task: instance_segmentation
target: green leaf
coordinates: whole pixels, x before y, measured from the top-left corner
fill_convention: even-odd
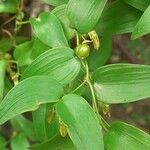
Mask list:
[[[31,58],[34,59],[38,57],[40,55],[46,51],[50,49],[50,47],[42,42],[42,41],[37,38],[35,38],[33,44],[31,55]]]
[[[49,119],[48,118],[52,116],[48,116],[51,114],[49,114],[52,106],[51,105],[53,104],[44,104],[40,106],[36,111],[32,112],[32,115],[34,126],[35,131],[37,139],[41,141],[47,141],[55,136],[58,132],[59,123],[58,122],[58,118],[55,116],[52,121],[53,122],[49,122]]]
[[[27,139],[24,134],[20,133],[20,134],[15,135],[17,136],[12,137],[11,142],[11,149],[14,150],[21,150],[19,149],[24,150],[28,150],[29,146],[29,143]]]
[[[10,39],[13,41],[13,45],[16,46],[15,44],[18,44],[16,45],[21,44],[25,42],[30,40],[30,38],[29,37],[21,36],[16,36],[15,39]],[[15,40],[15,41],[14,42],[14,40]],[[17,43],[14,43],[15,42]]]
[[[0,3],[0,13],[16,13],[17,11],[17,9],[19,5],[19,0],[1,0]]]
[[[124,2],[132,6],[132,7],[136,7],[135,8],[140,10],[143,11],[150,5],[150,0],[123,0]]]
[[[21,132],[26,136],[32,139],[32,140],[35,139],[35,134],[34,129],[33,122],[32,122],[26,118],[22,115],[19,115],[17,116],[12,119],[11,120],[11,124],[14,129],[18,132]]]
[[[100,17],[104,7],[107,1],[107,0],[74,0],[69,0],[67,8],[67,14],[71,23],[71,26],[77,30],[78,32],[82,33],[86,33],[92,30],[94,30],[93,29],[97,23]]]
[[[101,128],[97,117],[92,109],[86,101],[86,100],[81,97],[81,96],[73,94],[71,94],[64,96],[62,99],[62,101],[59,101],[56,106],[56,110],[62,121],[66,124],[68,129],[68,133],[75,146],[78,150],[85,150],[83,149],[89,150],[93,150],[91,149],[98,150],[103,150],[104,148],[103,144],[103,140]]]
[[[4,86],[5,84],[4,89],[4,90],[3,94],[4,92],[3,96],[4,94],[3,98],[13,87],[13,84],[7,76],[5,76],[4,81]]]
[[[28,41],[24,43],[17,46],[14,52],[14,58],[17,60],[18,66],[23,66],[31,64],[31,63],[33,60],[31,58],[32,49],[33,45],[33,40],[29,41]]]
[[[4,60],[0,60],[0,101],[1,101],[3,97],[4,87],[4,81],[6,66],[6,62]]]
[[[33,62],[25,71],[22,76],[22,79],[27,78],[31,76],[40,75],[48,75],[53,78],[60,82],[63,85],[65,85],[73,81],[78,74],[80,70],[80,63],[74,56],[73,50],[69,48],[65,47],[60,47],[58,48],[54,48],[47,51],[41,55],[36,59]]]
[[[31,148],[31,150],[43,150],[41,149],[46,150],[76,150],[72,142],[68,136],[66,137],[62,137],[59,135],[56,136],[56,137],[51,140],[41,144],[33,145]]]
[[[104,140],[105,146],[107,150],[127,150],[125,149],[134,150],[149,150],[150,148],[150,135],[144,132],[139,129],[125,123],[121,122],[113,122],[110,129],[104,136]]]
[[[19,66],[23,66],[31,64],[32,61],[40,55],[46,51],[50,49],[50,46],[49,46],[45,44],[40,40],[37,38],[33,38],[31,41],[27,41],[19,45],[18,44],[14,52],[14,58],[16,59]]]
[[[106,103],[126,103],[140,100],[146,98],[150,97],[150,83],[149,85],[150,79],[150,66],[143,65],[129,64],[112,64],[114,65],[109,65],[101,67],[94,71],[92,78],[94,81],[94,86],[95,90],[98,100],[102,101]]]
[[[138,22],[134,29],[134,30],[132,34],[132,39],[135,39],[147,34],[150,33],[150,5],[145,11]]]
[[[5,52],[9,51],[11,47],[12,47],[14,43],[13,39],[7,38],[2,38],[0,41],[0,51]]]
[[[43,14],[42,12],[38,18],[30,18],[31,25],[33,29],[36,36],[37,37],[44,43],[51,47],[68,46],[67,40],[64,34],[63,29],[60,22],[55,15],[49,12],[43,12]]]
[[[0,39],[0,51],[3,52],[7,52],[12,49],[12,48],[16,46],[15,43],[15,41],[17,45],[27,41],[30,40],[26,37],[21,36],[17,36],[11,39],[12,38],[4,38]]]
[[[100,47],[98,51],[93,50],[89,57],[88,56],[88,61],[90,66],[90,70],[94,70],[103,65],[107,62],[111,55],[112,51],[112,36],[109,36],[107,33],[107,36],[102,36],[104,37],[100,38]]]
[[[63,93],[63,89],[61,85],[56,81],[55,80],[50,78],[47,76],[36,76],[27,79],[21,82],[13,88],[10,91],[5,97],[1,103],[0,106],[0,124],[2,124],[16,116],[25,112],[32,111],[36,110],[39,106],[40,104],[49,103],[53,103],[57,102],[60,97]]]
[[[70,22],[67,16],[66,11],[66,5],[63,5],[59,6],[52,10],[52,13],[56,15],[58,17],[62,24],[62,26],[64,30],[64,32],[68,40],[70,40],[75,34],[75,30],[73,30],[70,26]]]
[[[103,13],[102,14],[96,27],[96,31],[101,35],[114,34],[112,35],[119,34],[120,34],[132,32],[135,26],[142,14],[142,13],[134,8],[131,7],[117,0],[104,9]]]
[[[7,144],[6,140],[0,135],[0,150],[6,150],[5,147]]]
[[[59,6],[60,5],[65,4],[70,0],[41,0],[44,2],[50,5],[55,6]]]

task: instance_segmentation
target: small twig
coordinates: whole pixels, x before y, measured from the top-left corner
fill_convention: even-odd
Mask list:
[[[12,21],[16,18],[16,15],[13,16],[7,20],[5,22],[1,24],[1,25],[2,30],[4,26]]]
[[[7,34],[11,39],[13,39],[13,35],[7,30],[2,28],[2,32]]]

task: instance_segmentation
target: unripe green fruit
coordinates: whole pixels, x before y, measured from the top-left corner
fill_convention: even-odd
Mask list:
[[[24,17],[25,16],[23,12],[20,12],[17,17],[17,20],[21,21]]]
[[[86,44],[80,44],[82,45],[78,45],[75,50],[75,53],[78,57],[83,59],[89,56],[90,51],[90,47]]]

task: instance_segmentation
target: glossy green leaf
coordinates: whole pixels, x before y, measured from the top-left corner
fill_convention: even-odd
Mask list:
[[[41,105],[36,111],[32,112],[32,116],[34,125],[34,127],[37,139],[41,141],[48,141],[48,140],[53,138],[58,132],[59,125],[57,117],[55,116],[51,122],[49,122],[48,118],[51,116],[49,116],[50,114],[51,104],[43,104],[45,105]]]
[[[6,67],[6,62],[4,60],[0,60],[0,101],[1,101],[3,97],[4,87],[4,79]]]
[[[142,131],[141,130],[130,125],[122,122],[113,122],[110,129],[104,136],[104,141],[106,149],[107,150],[127,150],[125,149],[134,150],[149,150],[150,148],[150,135]]]
[[[31,63],[33,60],[31,58],[32,49],[33,45],[33,39],[32,41],[28,41],[24,43],[17,46],[14,52],[14,57],[17,62],[17,63],[19,66],[23,66],[31,64]]]
[[[64,34],[62,26],[60,22],[57,17],[53,14],[49,12],[44,12],[40,14],[38,18],[30,18],[31,25],[33,29],[36,36],[37,37],[44,43],[51,47],[68,46],[67,40]]]
[[[54,48],[47,51],[41,55],[36,59],[33,62],[25,71],[22,76],[22,79],[27,78],[31,76],[40,75],[48,75],[53,78],[60,82],[63,85],[65,85],[69,83],[73,80],[75,79],[75,78],[78,74],[80,70],[80,64],[79,62],[74,56],[73,50],[69,48],[65,47],[60,47],[58,48]]]
[[[93,50],[88,58],[88,61],[90,66],[90,70],[94,70],[103,65],[107,62],[111,55],[112,51],[112,37],[107,34],[107,36],[102,36],[104,37],[100,38],[100,47],[98,51]]]
[[[28,119],[23,116],[23,115],[19,115],[17,116],[12,119],[11,120],[11,124],[14,129],[18,132],[21,132],[26,136],[30,138],[35,139],[35,134],[34,129],[33,122],[32,122]]]
[[[1,103],[0,106],[0,124],[2,124],[16,116],[22,113],[35,110],[39,107],[40,104],[49,103],[53,103],[57,102],[59,98],[63,95],[63,89],[61,85],[56,81],[55,80],[50,78],[47,76],[36,76],[27,79],[21,82],[13,88],[10,91],[5,97]]]
[[[125,4],[124,3],[117,0],[105,8],[102,14],[96,27],[96,31],[101,35],[114,34],[112,35],[119,34],[120,34],[132,32],[135,26],[142,14],[141,12],[136,9]]]
[[[70,0],[68,3],[67,10],[67,14],[71,23],[71,26],[77,30],[78,32],[82,33],[86,33],[92,30],[94,30],[93,29],[97,23],[100,17],[104,7],[107,1],[107,0],[74,0]]]
[[[19,5],[19,0],[0,0],[0,13],[16,13],[17,11],[17,9]]]
[[[150,66],[143,65],[129,64],[112,64],[114,65],[109,65],[101,67],[94,71],[92,78],[94,82],[95,91],[97,96],[98,100],[102,101],[106,103],[126,103],[140,100],[146,98],[150,97],[150,83],[149,85],[150,79]]]
[[[70,40],[75,34],[75,30],[73,30],[70,26],[70,22],[67,16],[66,11],[66,6],[68,5],[63,5],[56,7],[53,11],[52,9],[52,13],[53,13],[58,17],[62,24],[62,26],[64,30],[64,32],[68,40]]]
[[[69,137],[68,136],[66,137],[62,137],[59,135],[56,136],[56,137],[51,140],[41,144],[33,145],[31,148],[31,150],[43,150],[41,149],[46,150],[76,150],[76,149],[73,144]]]
[[[65,4],[70,0],[41,0],[44,2],[50,5],[55,6],[59,6],[60,5]]]
[[[135,39],[147,34],[150,33],[150,4],[149,6],[145,11],[138,22],[134,29],[133,33],[132,34],[132,39]]]
[[[144,11],[150,4],[150,0],[123,0],[124,2],[132,6],[133,7],[134,7],[142,11]]]
[[[21,134],[18,134],[13,137],[12,136],[11,143],[11,149],[14,150],[21,150],[19,149],[24,150],[28,150],[29,146],[29,143],[27,139],[24,134],[20,133]]]
[[[42,42],[42,41],[37,38],[35,38],[33,44],[31,55],[31,58],[34,59],[38,57],[40,55],[46,51],[50,49],[50,47]]]
[[[71,94],[64,96],[62,99],[62,101],[59,101],[56,106],[56,110],[58,113],[58,114],[62,120],[67,126],[68,130],[68,133],[75,146],[77,149],[78,150],[85,150],[83,149],[89,150],[93,150],[91,149],[98,150],[102,150],[104,149],[102,133],[101,128],[99,124],[98,118],[96,116],[94,112],[90,106],[86,101],[86,100],[81,97],[81,96],[73,94]]]

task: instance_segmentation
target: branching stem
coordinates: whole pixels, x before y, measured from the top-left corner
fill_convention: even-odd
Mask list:
[[[92,106],[96,114],[100,124],[104,129],[106,131],[108,131],[109,124],[105,121],[99,113],[97,105],[97,103],[94,89],[92,84],[91,81],[89,73],[89,69],[88,64],[86,60],[84,62],[82,59],[82,63],[85,68],[86,72],[85,80],[84,80],[89,87],[91,92],[92,98]]]

